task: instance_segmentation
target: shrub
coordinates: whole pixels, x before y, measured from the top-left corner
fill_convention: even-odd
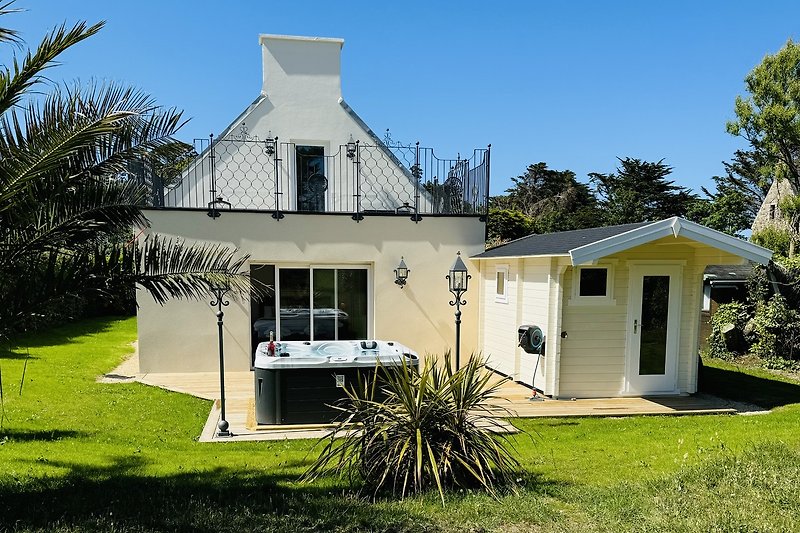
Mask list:
[[[402,498],[409,494],[418,494],[436,487],[444,505],[444,491],[449,488],[480,488],[494,494],[497,487],[513,480],[519,470],[519,463],[509,450],[511,444],[503,434],[496,435],[491,430],[500,427],[498,420],[492,417],[494,409],[488,404],[503,382],[485,368],[485,360],[474,356],[460,370],[452,371],[448,352],[442,364],[427,358],[424,367],[419,370],[405,365],[397,368],[381,368],[370,383],[361,385],[349,391],[347,400],[339,407],[344,417],[326,438],[327,442],[318,459],[306,473],[305,479],[311,479],[326,471],[348,478],[352,483],[359,481],[375,496],[383,492]],[[353,431],[353,424],[359,424],[361,431]],[[379,396],[385,396],[384,401],[375,401]]]
[[[754,340],[751,346],[751,353],[759,358],[768,359],[778,356],[791,359],[794,354],[794,347],[800,336],[800,326],[798,322],[800,315],[796,310],[789,308],[784,298],[777,293],[767,302],[757,306],[753,320],[753,326]]]
[[[490,208],[487,225],[488,240],[501,242],[520,238],[529,235],[533,230],[533,221],[530,217],[519,211],[507,209]]]
[[[790,231],[772,226],[767,226],[762,230],[751,235],[751,242],[772,250],[777,254],[783,256],[788,256],[790,244],[792,237]]]
[[[749,318],[747,307],[742,303],[736,302],[720,305],[711,319],[711,333],[708,339],[708,350],[711,357],[730,360],[739,354],[731,350],[723,333],[723,328],[731,323],[737,330],[742,331]]]

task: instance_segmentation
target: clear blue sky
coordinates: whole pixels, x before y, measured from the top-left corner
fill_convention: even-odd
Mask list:
[[[800,1],[745,2],[741,1],[512,2],[428,1],[422,2],[202,1],[21,0],[15,5],[28,11],[3,18],[3,25],[19,29],[31,46],[60,22],[107,20],[101,34],[75,47],[63,57],[63,65],[49,74],[53,80],[112,80],[134,85],[154,95],[160,104],[181,107],[192,120],[181,132],[184,140],[220,132],[259,94],[261,81],[259,32],[345,38],[342,69],[344,98],[380,136],[389,127],[395,140],[418,141],[447,157],[492,143],[492,193],[501,193],[529,163],[544,161],[555,169],[571,169],[584,181],[588,172],[612,172],[618,155],[654,160],[663,158],[674,167],[673,180],[697,190],[723,171],[722,162],[744,143],[724,132],[736,95],[744,93],[743,78],[767,53],[775,53],[789,38],[800,39]]]

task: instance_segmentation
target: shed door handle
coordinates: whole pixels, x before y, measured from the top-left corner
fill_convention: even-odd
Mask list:
[[[633,329],[633,333],[636,334],[637,332],[638,324],[638,320],[635,319],[634,322]]]

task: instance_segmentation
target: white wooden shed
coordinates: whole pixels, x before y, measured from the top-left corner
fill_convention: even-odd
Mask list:
[[[771,259],[772,251],[683,219],[676,217],[658,221],[527,236],[471,257],[480,272],[479,343],[492,368],[555,398],[632,396],[694,393],[697,389],[699,315],[702,303],[703,273],[707,265],[740,264],[747,260],[763,264]],[[545,355],[528,354],[519,347],[518,327],[525,324],[539,325],[545,335]]]

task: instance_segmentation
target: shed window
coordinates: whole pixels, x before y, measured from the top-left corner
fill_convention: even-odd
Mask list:
[[[495,301],[505,303],[508,301],[508,268],[507,264],[502,266],[498,266],[496,270],[496,286]]]
[[[770,204],[769,209],[769,218],[770,220],[774,220],[776,216],[776,208],[775,204]]]
[[[580,271],[580,277],[579,296],[584,297],[603,297],[607,296],[608,269],[604,268],[582,268]]]

